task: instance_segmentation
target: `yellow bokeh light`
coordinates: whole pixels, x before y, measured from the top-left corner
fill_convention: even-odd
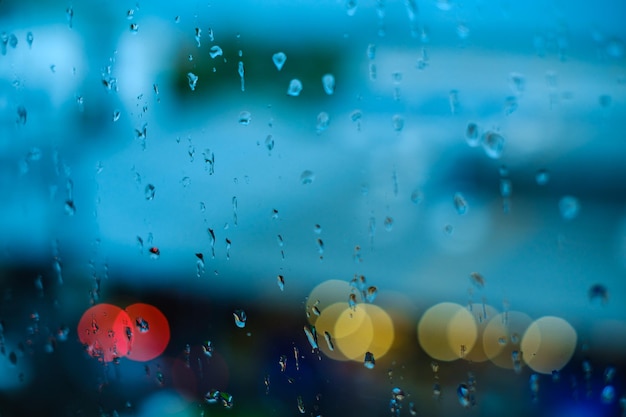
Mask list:
[[[531,317],[525,313],[516,311],[509,311],[497,315],[489,321],[483,332],[482,345],[486,356],[493,363],[501,368],[512,369],[514,366],[512,357],[513,351],[521,351],[520,344],[522,336],[532,321]]]
[[[379,306],[370,304],[363,305],[373,325],[373,338],[367,350],[372,353],[373,353],[376,359],[382,358],[389,350],[393,344],[395,337],[393,322],[389,314]]]
[[[338,318],[335,324],[334,337],[335,335],[335,345],[347,358],[355,360],[362,360],[370,345],[374,336],[374,330],[371,319],[362,305],[358,305],[353,309],[349,308],[343,311]]]
[[[487,326],[491,319],[498,315],[497,310],[492,306],[483,304],[479,305],[475,303],[471,312],[475,320],[478,332],[476,342],[472,350],[464,356],[464,359],[473,362],[483,362],[489,359],[485,351],[484,340],[484,333]]]
[[[530,325],[524,334],[521,344],[521,350],[523,353],[523,358],[530,368],[539,373],[549,374],[554,370],[559,370],[567,364],[573,355],[576,346],[577,336],[575,329],[566,321],[562,318],[551,316],[546,316],[537,320]]]
[[[429,308],[422,316],[418,325],[418,337],[420,344],[427,354],[433,358],[444,361],[452,361],[458,359],[471,351],[477,338],[477,327],[473,316],[466,308],[456,303],[444,302]]]
[[[331,279],[323,282],[314,288],[309,295],[306,305],[306,309],[309,323],[314,324],[319,318],[313,311],[315,307],[320,313],[332,304],[343,302],[347,303],[351,289],[350,285],[347,281]]]

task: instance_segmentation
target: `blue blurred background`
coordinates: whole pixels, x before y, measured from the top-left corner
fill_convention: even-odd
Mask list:
[[[0,414],[15,415],[148,415],[156,408],[164,415],[297,415],[300,396],[308,415],[619,415],[624,412],[626,329],[626,128],[625,3],[620,1],[541,1],[367,0],[199,2],[42,2],[0,1],[0,279],[1,301]],[[554,315],[575,328],[574,353],[556,378],[525,365],[519,373],[490,361],[444,360],[437,374],[431,367],[432,356],[417,332],[426,309],[444,302],[492,313],[478,317],[478,326],[499,312],[520,311],[534,320]],[[335,361],[328,352],[313,353],[302,327],[312,323],[313,289],[329,280],[346,281],[332,301],[368,303],[350,280],[362,274],[378,292],[374,300],[393,320],[391,347],[369,371],[360,360]],[[119,364],[102,363],[86,354],[75,329],[85,309],[102,302],[125,306],[142,301],[158,307],[169,320],[172,336],[164,356],[144,364],[122,358]],[[187,343],[197,353],[205,340],[213,340],[222,371],[186,366],[196,377],[175,376]],[[475,405],[464,408],[456,390],[469,374],[476,375]],[[212,387],[232,393],[233,409],[205,403],[204,396]],[[296,346],[301,365],[286,379],[277,364],[281,354],[293,359]],[[244,308],[249,320],[244,331],[234,326],[232,311]],[[390,407],[395,386],[407,392],[401,409]],[[535,401],[530,377],[538,371],[543,379]],[[158,369],[164,370],[166,385],[153,382]],[[433,380],[441,381],[442,396],[433,395]],[[54,399],[34,403],[47,390]],[[604,388],[610,385],[616,393],[608,399]],[[284,290],[277,285],[277,275],[284,276]]]

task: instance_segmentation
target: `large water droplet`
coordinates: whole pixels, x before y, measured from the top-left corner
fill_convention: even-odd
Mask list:
[[[316,131],[318,134],[327,129],[329,125],[330,119],[329,114],[325,112],[321,112],[317,115],[316,126]]]
[[[311,184],[315,179],[315,175],[312,171],[308,170],[306,170],[302,172],[300,176],[300,180],[303,185]]]
[[[322,83],[324,90],[327,95],[331,95],[334,93],[335,89],[335,79],[333,75],[331,74],[325,74],[322,78]]]
[[[485,152],[487,156],[491,158],[496,159],[500,158],[502,154],[505,142],[504,137],[500,134],[492,131],[488,131],[482,135],[482,145]]]
[[[209,53],[210,57],[213,59],[214,59],[219,56],[221,56],[223,55],[223,51],[221,47],[217,45],[214,45],[210,48]]]
[[[279,72],[283,67],[287,58],[285,53],[281,52],[276,52],[278,53],[273,54],[272,58],[273,62],[276,67]]]
[[[287,92],[288,95],[293,96],[298,96],[301,92],[303,87],[301,81],[298,79],[292,79],[290,82]]]
[[[245,126],[249,125],[251,120],[251,113],[248,111],[243,111],[239,113],[238,123]]]
[[[191,72],[190,71],[187,75],[189,86],[192,91],[195,91],[196,85],[198,80],[198,76]]]
[[[245,311],[244,311],[240,309],[234,311],[233,316],[235,323],[238,328],[244,328],[246,324],[247,318]]]
[[[567,220],[571,220],[577,217],[579,213],[580,209],[580,204],[578,199],[572,196],[565,196],[560,199],[559,204],[559,210],[561,215],[563,219]]]

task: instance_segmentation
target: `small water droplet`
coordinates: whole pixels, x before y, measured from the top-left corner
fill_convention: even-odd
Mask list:
[[[71,216],[73,216],[76,212],[76,207],[73,200],[66,200],[64,207],[66,215]]]
[[[306,411],[301,395],[297,396],[297,407],[299,411],[301,414],[305,414]]]
[[[462,194],[457,192],[454,196],[453,203],[454,201],[454,206],[456,210],[459,215],[463,215],[467,213],[469,207],[467,202]]]
[[[277,278],[277,282],[278,286],[281,291],[284,291],[285,283],[284,276],[282,275],[278,275]]]
[[[247,316],[245,312],[243,310],[239,309],[234,311],[233,316],[235,323],[238,328],[244,328],[246,324],[247,320]]]
[[[134,23],[131,23],[130,26],[130,32],[134,34],[138,32],[138,24]]]
[[[251,121],[251,113],[248,111],[243,111],[239,113],[238,123],[245,126],[249,125]]]
[[[285,355],[281,355],[279,358],[279,364],[280,370],[281,372],[285,372],[287,365],[287,356]]]
[[[365,298],[366,302],[371,303],[373,303],[378,293],[378,290],[376,286],[369,286],[367,290],[365,296]]]
[[[187,75],[189,86],[192,91],[195,91],[196,85],[198,80],[198,76],[191,72],[190,71]]]
[[[74,12],[72,7],[71,6],[66,9],[66,15],[68,22],[69,28],[72,28],[73,22],[73,18]]]
[[[194,38],[196,41],[198,49],[201,45],[201,34],[202,30],[200,28],[196,27],[195,30],[195,34]]]
[[[394,219],[391,217],[387,216],[384,220],[384,227],[386,231],[392,231],[394,223]]]
[[[265,146],[267,149],[267,150],[271,152],[273,149],[275,145],[275,143],[272,135],[270,133],[266,138],[264,142]]]
[[[488,131],[483,134],[482,139],[482,145],[485,152],[487,156],[493,159],[497,159],[500,158],[503,152],[505,141],[504,137],[500,134],[492,131]]]
[[[117,122],[120,118],[121,114],[120,110],[116,109],[115,111],[114,109],[112,120],[114,121],[112,122]]]
[[[316,132],[319,134],[328,128],[330,120],[329,114],[325,112],[321,112],[317,115],[316,126]]]
[[[306,170],[302,172],[300,176],[300,180],[301,184],[305,185],[313,183],[315,179],[315,175],[311,170]]]
[[[155,186],[151,184],[147,184],[144,191],[145,197],[145,199],[149,201],[154,199],[155,195]]]
[[[414,189],[411,194],[410,197],[411,201],[415,204],[418,205],[423,201],[424,195],[423,197],[423,192],[419,189]]]
[[[588,292],[588,296],[591,302],[598,300],[603,304],[608,303],[609,295],[607,287],[601,284],[594,284],[589,288]]]
[[[508,116],[517,110],[519,105],[518,104],[517,98],[514,96],[509,96],[505,98],[505,102],[503,107],[504,109],[504,114]]]
[[[335,77],[331,74],[325,74],[322,78],[322,83],[324,90],[327,95],[331,95],[334,93],[335,89]]]
[[[485,282],[484,278],[481,273],[476,272],[472,272],[470,275],[470,282],[475,286],[480,289],[484,288]]]
[[[404,119],[402,116],[398,115],[394,115],[392,118],[392,124],[394,131],[399,132],[403,130],[404,126]]]
[[[284,65],[287,58],[285,53],[281,52],[276,52],[278,53],[273,54],[272,58],[273,62],[279,72],[280,72]]]
[[[375,366],[375,359],[373,353],[372,353],[368,351],[368,352],[365,353],[364,364],[365,367],[369,369],[373,369]]]
[[[203,275],[205,271],[205,267],[204,256],[202,253],[196,253],[195,255],[197,259],[196,262],[196,274],[198,278],[202,275]]]
[[[334,345],[330,333],[327,331],[324,332],[324,337],[327,344],[328,348],[330,351],[334,351]]]
[[[315,224],[314,229],[314,233],[319,234],[321,234],[322,230],[322,229],[321,225],[317,224]]]
[[[150,255],[151,258],[156,260],[157,259],[159,258],[161,253],[159,248],[155,246],[154,246],[149,249]]]
[[[303,88],[302,83],[299,79],[292,79],[289,84],[288,91],[287,89],[287,94],[291,96],[299,96]]]
[[[310,330],[307,326],[304,326],[303,329],[313,351],[315,351],[318,349],[317,338],[317,334],[316,330],[314,326],[313,327],[312,325]]]
[[[473,122],[469,122],[467,125],[465,133],[465,137],[467,142],[469,146],[474,147],[478,146],[479,144],[479,128],[477,124]]]
[[[346,3],[346,12],[348,16],[354,16],[356,12],[358,7],[357,2],[357,0],[347,0]]]
[[[137,329],[140,333],[145,333],[149,331],[149,323],[142,317],[137,317],[135,321],[135,325]]]
[[[27,111],[25,107],[21,105],[17,107],[17,119],[16,121],[18,124],[25,125],[27,121]]]
[[[459,94],[458,90],[450,90],[448,100],[451,114],[457,114],[459,111],[460,107]]]
[[[576,197],[570,196],[565,196],[560,199],[558,204],[560,213],[563,219],[567,220],[571,220],[577,217],[580,211],[580,205],[579,201]]]
[[[352,293],[350,293],[348,299],[348,304],[349,308],[353,310],[356,308],[357,302],[356,294]]]
[[[525,90],[525,78],[523,74],[515,72],[511,72],[509,76],[509,85],[511,90],[514,94],[518,96],[522,95]]]
[[[32,42],[33,44],[34,37],[32,32],[28,32],[26,36],[26,39],[30,49],[31,47],[32,49]]]
[[[457,396],[458,400],[461,405],[462,406],[467,408],[471,405],[470,398],[470,392],[468,386],[465,384],[460,384],[457,388]]]

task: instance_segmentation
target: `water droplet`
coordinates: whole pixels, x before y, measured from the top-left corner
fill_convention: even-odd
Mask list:
[[[316,130],[318,134],[327,129],[329,125],[330,119],[329,114],[325,112],[321,112],[317,115],[316,126]]]
[[[404,119],[402,116],[398,115],[394,115],[392,118],[392,124],[394,131],[399,132],[403,130],[404,124]]]
[[[149,249],[151,259],[158,259],[160,256],[160,249],[157,247],[154,246]]]
[[[28,32],[26,36],[26,39],[30,49],[31,47],[32,49],[32,42],[33,44],[34,37],[32,32]]]
[[[518,96],[522,95],[525,89],[525,79],[524,75],[520,73],[512,72],[509,76],[509,85],[513,93]]]
[[[74,12],[72,7],[71,6],[66,9],[66,15],[68,22],[69,28],[72,28],[73,22],[73,18]]]
[[[369,369],[373,369],[375,366],[375,359],[373,353],[372,353],[368,351],[368,352],[365,353],[364,364],[365,367]]]
[[[578,199],[572,196],[565,196],[560,199],[558,204],[560,213],[563,219],[567,220],[571,220],[577,217],[579,213],[580,209],[580,204]]]
[[[137,329],[140,333],[145,333],[149,331],[149,323],[142,317],[137,317],[135,321],[135,325]]]
[[[504,137],[498,133],[492,131],[488,131],[482,135],[482,145],[485,152],[487,156],[491,158],[496,159],[500,158],[502,154],[505,142]]]
[[[470,392],[468,386],[465,384],[460,384],[457,388],[457,397],[461,406],[465,407],[469,407],[471,405],[470,398]]]
[[[243,111],[239,113],[238,123],[245,126],[249,125],[251,121],[251,113],[248,111]]]
[[[198,76],[191,72],[190,71],[187,75],[189,86],[192,91],[195,91],[196,85],[198,80]]]
[[[287,356],[285,355],[281,355],[279,358],[279,364],[280,370],[281,372],[285,372],[287,364]]]
[[[601,303],[604,304],[608,303],[609,297],[608,291],[607,287],[601,284],[594,284],[589,288],[588,292],[588,296],[591,302],[593,302],[596,300],[600,300]]]
[[[301,92],[303,87],[301,81],[298,79],[292,79],[290,82],[287,92],[288,95],[293,96],[299,96]]]
[[[306,170],[301,173],[300,177],[300,181],[303,185],[312,184],[315,179],[315,175],[312,171],[308,170]]]
[[[518,102],[516,97],[514,96],[509,96],[505,98],[505,102],[503,107],[505,115],[509,115],[516,111],[518,107]]]
[[[284,291],[285,283],[284,276],[282,275],[278,275],[277,278],[277,282],[278,286],[281,291]]]
[[[198,278],[202,275],[203,275],[205,271],[205,267],[204,256],[202,253],[196,253],[195,255],[197,259],[196,264],[196,270],[197,274],[196,274]]]
[[[205,355],[209,357],[212,357],[214,350],[214,348],[212,343],[209,339],[202,344],[202,350]]]
[[[65,211],[65,213],[69,216],[73,216],[76,212],[76,207],[73,201],[74,200],[66,200],[64,207]]]
[[[246,324],[247,318],[246,314],[243,310],[239,309],[234,311],[233,316],[235,323],[238,328],[244,328]]]
[[[130,25],[130,29],[131,33],[137,33],[138,31],[138,24],[134,23],[131,23]]]
[[[331,74],[325,74],[322,78],[322,83],[324,90],[327,95],[331,95],[334,93],[335,89],[335,79],[333,75]]]
[[[276,52],[278,53],[273,54],[272,58],[273,62],[279,72],[280,72],[284,65],[287,58],[285,53],[281,52]]]
[[[312,325],[310,330],[307,326],[304,326],[303,329],[306,336],[310,344],[313,351],[315,351],[318,349],[317,338],[317,334],[316,330],[314,326],[313,327]]]
[[[314,227],[314,233],[319,234],[321,234],[322,230],[322,229],[321,225],[317,224]]]
[[[328,348],[330,351],[334,351],[334,345],[330,333],[327,331],[324,332],[324,337],[327,344]]]
[[[213,152],[209,149],[205,149],[203,153],[204,160],[205,164],[205,170],[207,170],[210,176],[214,174],[215,161],[215,157]]]
[[[376,286],[369,286],[366,292],[365,298],[366,302],[371,303],[373,303],[378,293],[378,290]]]
[[[387,216],[384,220],[384,227],[386,231],[392,231],[394,223],[394,219],[391,217]]]
[[[414,189],[411,194],[410,197],[411,201],[415,204],[418,205],[423,201],[424,195],[423,197],[423,192],[419,189]]]
[[[17,107],[17,119],[16,121],[18,124],[25,125],[27,121],[27,111],[25,107],[21,105]]]
[[[306,411],[301,395],[297,396],[297,407],[299,411],[301,414],[305,414]]]
[[[117,122],[119,119],[121,115],[121,114],[120,110],[116,109],[115,111],[114,109],[112,120],[114,121],[112,122]]]
[[[460,107],[459,94],[458,90],[451,90],[449,93],[449,105],[451,114],[457,114],[459,111]]]
[[[144,191],[145,197],[145,199],[149,201],[154,199],[155,195],[155,186],[151,184],[147,184]]]
[[[357,302],[356,294],[352,293],[350,295],[349,293],[348,302],[349,308],[353,310],[356,308]]]
[[[507,341],[505,337],[502,336],[498,338],[498,344],[502,346],[505,346],[507,343]]]
[[[484,278],[480,273],[476,272],[472,272],[470,275],[470,282],[475,286],[480,289],[484,288],[485,282]]]
[[[245,91],[244,69],[244,63],[241,61],[239,61],[238,64],[238,73],[240,77],[241,81],[241,90],[242,92]]]
[[[354,16],[357,10],[358,5],[356,0],[347,0],[346,3],[346,12],[348,16]]]
[[[454,206],[456,210],[459,215],[463,215],[467,213],[469,207],[467,202],[462,194],[457,192],[454,196],[453,203],[454,201]]]
[[[613,386],[612,385],[608,385],[603,388],[603,389],[601,393],[601,399],[604,404],[609,404],[613,402],[615,398],[615,390]]]
[[[195,34],[194,39],[196,40],[197,46],[198,47],[202,46],[201,45],[201,34],[202,30],[200,28],[196,27],[195,30]]]

